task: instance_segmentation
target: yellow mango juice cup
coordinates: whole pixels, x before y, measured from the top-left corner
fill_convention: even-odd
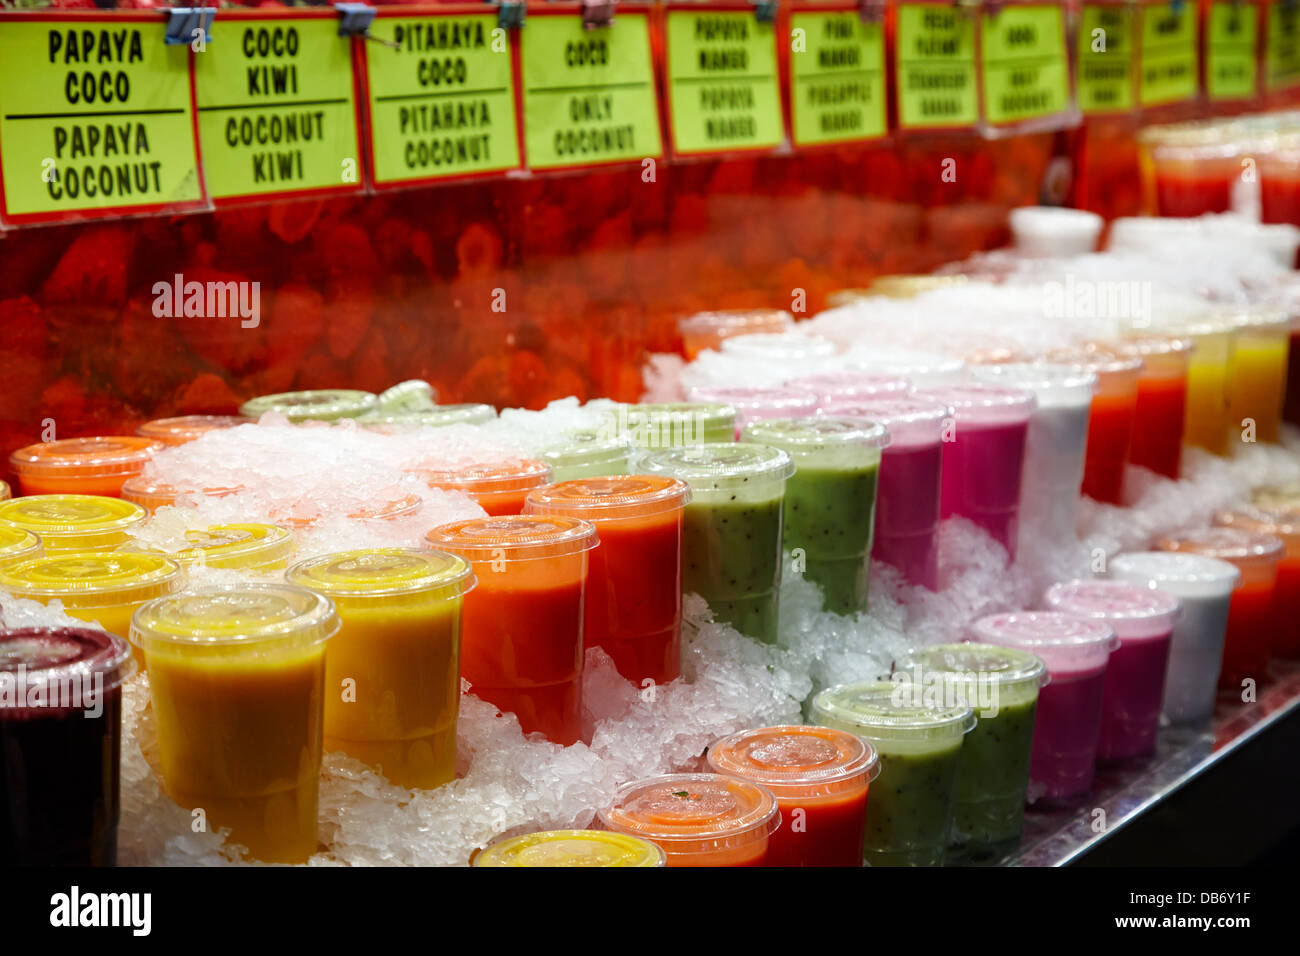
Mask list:
[[[185,532],[186,548],[171,552],[166,555],[185,568],[205,567],[265,572],[284,570],[296,547],[294,535],[290,531],[273,525],[253,523],[218,524]],[[131,542],[119,548],[119,552],[153,552],[148,546],[135,542]]]
[[[1250,422],[1254,423],[1253,436],[1256,441],[1276,443],[1279,439],[1286,388],[1290,331],[1286,315],[1278,312],[1250,310],[1238,314],[1234,320],[1237,327],[1236,341],[1228,387],[1229,425],[1230,441],[1235,438],[1237,444],[1244,440]]]
[[[539,868],[568,867],[661,867],[666,866],[666,853],[658,845],[635,836],[611,831],[591,830],[553,830],[535,832],[496,841],[474,856],[470,864],[475,867],[516,867]]]
[[[467,560],[444,552],[393,548],[360,550],[330,554],[297,563],[286,574],[287,581],[331,597],[343,624],[338,635],[330,642],[326,665],[324,734],[326,751],[340,750],[375,767],[400,787],[432,789],[454,779],[460,682],[459,652],[462,597],[476,582]]]
[[[139,609],[132,620],[131,642],[142,650],[148,667],[161,773],[167,794],[184,808],[204,811],[208,830],[230,827],[229,841],[247,847],[254,858],[268,862],[304,862],[316,852],[326,643],[339,629],[339,618],[330,599],[302,588],[276,584],[245,584],[194,590],[150,601]]]
[[[148,513],[139,505],[116,498],[91,495],[38,495],[21,497],[0,503],[0,526],[23,529],[38,535],[47,554],[64,552],[111,551],[127,541],[129,531],[145,519]]]

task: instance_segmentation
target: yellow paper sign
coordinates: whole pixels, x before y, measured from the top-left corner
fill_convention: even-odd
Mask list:
[[[1189,100],[1196,94],[1198,83],[1197,9],[1187,4],[1176,10],[1167,5],[1141,7],[1141,52],[1140,103],[1144,108]]]
[[[1089,114],[1125,112],[1133,108],[1133,11],[1129,6],[1117,4],[1085,4],[1081,10],[1077,41],[1078,64],[1077,97],[1082,113]]]
[[[984,15],[981,29],[985,109],[988,121],[995,124],[1029,120],[1063,112],[1069,105],[1069,73],[1066,49],[1063,8],[1057,5],[1016,5],[1001,8],[997,13]]]
[[[791,49],[790,70],[793,139],[796,145],[802,146],[877,138],[886,133],[885,52],[882,23],[864,22],[856,12],[795,12],[790,15]]]
[[[1300,7],[1288,5],[1284,0],[1275,0],[1268,7],[1266,61],[1266,89],[1271,92],[1289,89],[1300,83]]]
[[[156,21],[6,21],[0,24],[0,163],[3,169],[5,210],[10,217],[60,218],[60,214],[134,211],[162,205],[196,203],[202,199],[197,170],[197,154],[190,103],[189,47],[164,45],[164,24],[160,16]]]
[[[896,69],[900,127],[907,129],[945,128],[974,125],[978,119],[978,104],[974,17],[953,6],[935,3],[903,3],[898,10]]]

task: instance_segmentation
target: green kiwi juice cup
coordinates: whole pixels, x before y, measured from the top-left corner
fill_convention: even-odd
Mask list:
[[[824,609],[844,615],[866,610],[877,484],[882,450],[890,441],[886,427],[860,418],[818,416],[798,419],[770,419],[746,424],[741,439],[786,450],[794,462],[795,472],[787,483],[784,504],[784,547],[809,579],[822,589]]]
[[[977,862],[1005,854],[1017,846],[1022,832],[1039,687],[1047,680],[1046,664],[1032,654],[1014,648],[970,643],[954,643],[927,647],[914,652],[904,670],[917,683],[951,689],[951,701],[973,707],[979,722],[963,742],[956,789],[954,821],[949,859]]]
[[[692,498],[685,508],[682,550],[682,591],[701,595],[709,605],[716,621],[729,624],[743,634],[765,643],[776,643],[778,632],[778,605],[782,558],[783,501],[788,477],[795,471],[789,454],[779,449],[759,444],[716,442],[663,450],[645,455],[636,466],[639,473],[666,475],[689,483]]]
[[[870,866],[938,866],[944,863],[952,829],[956,794],[964,741],[977,722],[972,708],[927,700],[923,691],[900,674],[899,679],[840,685],[826,689],[813,698],[811,722],[852,732],[870,743],[879,753],[881,771],[869,792],[864,843],[864,861]]]

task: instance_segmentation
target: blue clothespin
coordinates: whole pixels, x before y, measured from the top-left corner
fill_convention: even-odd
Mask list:
[[[500,28],[508,30],[512,29],[517,30],[523,28],[526,17],[526,5],[525,0],[499,0],[498,24]]]
[[[345,2],[334,4],[339,20],[338,35],[342,37],[357,36],[367,38],[376,13],[376,8],[362,3]]]
[[[165,45],[189,45],[195,38],[195,30],[202,30],[204,44],[213,42],[209,27],[217,13],[216,7],[174,7],[163,10],[167,18],[165,40]]]
[[[755,10],[755,17],[758,22],[763,23],[771,23],[775,21],[776,12],[778,4],[777,0],[752,0]]]

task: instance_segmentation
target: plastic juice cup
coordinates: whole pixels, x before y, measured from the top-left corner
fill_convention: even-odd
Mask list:
[[[10,487],[7,482],[0,480],[0,501],[4,501],[9,500],[12,496]]]
[[[941,689],[955,703],[973,707],[978,721],[963,743],[957,781],[950,853],[974,861],[1005,853],[1018,845],[1023,827],[1024,807],[1029,779],[1033,736],[1039,689],[1048,677],[1045,664],[1031,654],[1013,648],[971,643],[934,645],[916,651],[901,670],[920,686]]]
[[[151,440],[134,436],[102,436],[98,437],[65,439],[28,446],[11,453],[10,465],[16,474],[24,495],[71,494],[118,496],[123,483],[127,478],[140,473],[161,445]]]
[[[860,418],[818,416],[801,419],[777,419],[750,423],[745,428],[741,440],[783,449],[794,462],[794,475],[787,481],[783,509],[783,549],[794,553],[800,548],[804,574],[821,588],[824,608],[839,614],[852,614],[867,609],[869,573],[877,487],[882,451],[890,439],[885,427]]]
[[[139,436],[166,446],[177,446],[185,444],[198,438],[210,431],[221,430],[252,423],[252,419],[241,416],[215,415],[190,415],[178,417],[158,419],[140,425],[136,431]]]
[[[633,405],[620,405],[611,415],[610,427],[615,435],[628,437],[636,447],[652,450],[715,442],[728,442],[734,440],[738,430],[736,409],[727,403],[684,402],[680,403],[648,403]]]
[[[1225,561],[1235,566],[1241,573],[1241,580],[1232,595],[1219,682],[1219,688],[1240,691],[1243,680],[1252,679],[1258,683],[1267,678],[1274,596],[1280,562],[1284,552],[1283,542],[1272,535],[1257,534],[1234,528],[1219,527],[1187,532],[1161,539],[1157,546],[1161,550],[1197,553]]]
[[[342,624],[326,655],[323,743],[326,751],[340,750],[378,769],[400,787],[432,789],[455,778],[456,732],[460,692],[459,646],[463,597],[474,585],[474,574],[465,558],[441,552],[394,548],[358,550],[324,555],[295,564],[286,574],[287,582],[327,595],[334,603]]]
[[[1037,403],[1031,391],[976,382],[957,386],[938,387],[919,391],[915,397],[951,407],[955,426],[943,456],[941,502],[941,517],[962,516],[976,523],[1006,548],[1013,561],[1019,536],[1019,514],[1024,457],[1029,423]]]
[[[384,412],[401,412],[431,410],[437,406],[437,390],[428,381],[413,379],[395,384],[378,395],[378,408]]]
[[[1215,523],[1253,533],[1274,536],[1283,542],[1284,550],[1278,564],[1278,573],[1274,596],[1272,620],[1268,630],[1271,635],[1270,650],[1274,656],[1289,659],[1300,659],[1300,511],[1267,510],[1262,508],[1245,508],[1216,515]]]
[[[1054,585],[1046,592],[1045,603],[1053,610],[1107,623],[1115,632],[1120,644],[1108,659],[1098,751],[1099,761],[1114,761],[1148,756],[1154,753],[1169,660],[1172,631],[1181,613],[1179,598],[1167,592],[1113,580],[1078,580]]]
[[[779,333],[794,327],[794,318],[788,311],[772,309],[732,310],[704,312],[680,319],[677,325],[682,336],[684,353],[687,360],[694,360],[702,350],[719,348],[724,339],[754,333]]]
[[[828,358],[836,354],[837,348],[831,340],[794,331],[771,333],[753,333],[728,338],[721,343],[720,350],[723,354],[746,360],[800,364]]]
[[[978,380],[1033,392],[1036,402],[1026,434],[1018,545],[1022,549],[1035,537],[1052,541],[1073,539],[1076,534],[1077,506],[1084,473],[1085,454],[1091,406],[1097,383],[1096,373],[1075,366],[1025,363],[1010,363],[974,368],[973,373]]]
[[[41,540],[38,535],[21,528],[0,525],[0,567],[43,556],[44,552]]]
[[[1260,218],[1263,223],[1282,223],[1300,226],[1300,143],[1292,133],[1282,136],[1279,140],[1257,154],[1260,195]]]
[[[971,707],[931,706],[915,697],[904,682],[878,681],[833,686],[817,694],[811,706],[811,718],[818,724],[843,730],[865,739],[879,754],[880,771],[868,802],[863,850],[866,864],[874,866],[942,866],[951,835],[957,782],[964,738],[977,723]]]
[[[787,381],[787,387],[813,392],[817,397],[820,410],[830,404],[904,395],[911,390],[911,383],[906,379],[895,375],[862,371],[846,370],[814,374]]]
[[[168,556],[186,568],[198,566],[265,572],[284,569],[296,546],[293,534],[285,529],[272,525],[252,523],[210,525],[206,529],[186,531],[185,536],[187,547]]]
[[[567,442],[538,456],[552,468],[552,481],[561,482],[575,479],[627,474],[631,471],[631,461],[634,445],[628,436],[609,436],[594,432],[580,432]]]
[[[952,410],[944,404],[908,396],[830,405],[823,411],[829,415],[862,418],[883,425],[889,433],[889,444],[883,448],[877,486],[872,557],[898,569],[910,584],[938,590],[938,536],[940,513],[944,422],[952,417]]]
[[[0,679],[18,693],[0,704],[0,782],[0,864],[11,866],[111,866],[116,864],[119,814],[119,778],[121,727],[121,685],[134,671],[129,645],[118,637],[93,629],[67,628],[0,629]],[[38,706],[27,706],[33,698],[43,702]]]
[[[357,420],[359,424],[371,430],[390,433],[403,427],[422,426],[439,427],[456,424],[478,425],[497,419],[496,409],[491,405],[480,403],[466,403],[431,407],[427,409],[390,410],[381,409],[359,416]]]
[[[897,299],[907,299],[914,298],[922,293],[963,284],[968,281],[967,277],[958,275],[898,274],[875,277],[870,286],[870,294]]]
[[[637,467],[644,473],[678,478],[690,484],[691,498],[685,509],[682,551],[682,590],[701,595],[709,605],[716,619],[761,642],[776,643],[778,632],[778,610],[782,560],[782,513],[787,480],[794,472],[794,465],[786,451],[757,444],[712,443],[646,454]]]
[[[167,557],[150,553],[69,552],[44,556],[9,565],[0,570],[0,588],[17,596],[45,603],[58,599],[69,616],[98,623],[109,633],[124,636],[129,634],[132,613],[144,602],[177,591],[182,584],[179,564]]]
[[[1085,255],[1096,251],[1098,242],[1105,223],[1104,219],[1095,213],[1063,207],[1027,206],[1010,210],[1009,221],[1016,251],[1023,255],[1057,257]]]
[[[1115,504],[1122,503],[1125,466],[1130,457],[1138,399],[1138,385],[1143,366],[1143,358],[1090,348],[1074,350],[1060,350],[1047,354],[1050,361],[1075,365],[1095,374],[1098,380],[1090,411],[1082,492],[1095,500]]]
[[[611,831],[589,830],[554,830],[531,833],[500,840],[491,844],[472,858],[472,867],[519,867],[542,868],[567,867],[662,867],[666,865],[666,854],[658,845],[641,838]]]
[[[758,386],[722,386],[690,389],[690,398],[694,401],[724,403],[736,409],[736,429],[733,438],[738,439],[744,426],[751,421],[774,418],[793,418],[811,415],[817,410],[818,400],[814,392],[781,386],[762,387]]]
[[[240,414],[255,421],[267,412],[275,412],[285,416],[290,421],[296,423],[307,421],[333,421],[344,418],[356,418],[379,409],[378,397],[366,391],[334,389],[289,392],[260,396],[245,402],[240,408]]]
[[[966,364],[963,359],[935,352],[909,348],[893,348],[887,346],[881,349],[873,348],[864,355],[851,356],[854,365],[864,371],[895,376],[905,378],[918,388],[955,384],[965,381]]]
[[[238,493],[243,490],[242,486],[206,488],[200,489],[178,487],[162,483],[144,475],[136,475],[126,480],[121,487],[121,498],[139,505],[152,514],[160,507],[175,506],[179,499],[194,497],[224,497]]]
[[[1195,217],[1210,213],[1224,213],[1230,210],[1233,184],[1241,174],[1240,148],[1226,138],[1222,129],[1208,124],[1178,124],[1147,128],[1138,136],[1144,160],[1143,165],[1149,172],[1148,213],[1160,216]]]
[[[1162,707],[1165,718],[1176,724],[1196,723],[1208,719],[1213,712],[1232,594],[1242,576],[1235,566],[1224,561],[1199,555],[1171,552],[1137,552],[1113,557],[1109,563],[1109,572],[1115,578],[1141,587],[1156,588],[1176,596],[1182,603],[1182,614],[1173,631]]]
[[[665,476],[623,475],[560,482],[529,493],[524,513],[561,516],[589,521],[597,530],[600,544],[590,555],[585,604],[584,636],[586,646],[599,646],[608,653],[621,675],[640,686],[647,679],[659,684],[671,682],[681,675],[681,564],[683,517],[691,491],[685,482]]]
[[[435,528],[425,536],[431,547],[458,555],[472,563],[478,586],[464,598],[461,649],[461,671],[478,697],[517,715],[524,733],[540,732],[553,742],[569,745],[580,739],[582,714],[581,682],[584,657],[583,624],[589,553],[599,542],[594,524],[564,516],[516,515],[463,520]]]
[[[1017,648],[1040,658],[1048,668],[1049,682],[1040,689],[1035,718],[1028,804],[1047,806],[1074,806],[1086,797],[1092,788],[1103,708],[1103,699],[1108,658],[1119,642],[1112,628],[1106,623],[1051,611],[1001,614],[981,618],[971,627],[974,638],[980,642]]]
[[[76,551],[111,551],[126,541],[129,531],[145,519],[147,512],[139,505],[111,497],[82,495],[43,495],[17,498],[0,504],[0,525],[31,531],[40,537],[46,554]]]
[[[1192,351],[1189,357],[1184,432],[1185,442],[1219,455],[1227,454],[1229,434],[1228,392],[1237,331],[1235,324],[1223,317],[1206,316],[1199,319],[1172,326],[1169,331],[1176,335],[1188,337],[1192,343]]]
[[[770,835],[766,865],[784,867],[820,866],[861,867],[869,784],[879,773],[879,759],[872,745],[853,734],[832,728],[809,726],[775,726],[740,732],[713,743],[708,752],[709,767],[715,772],[741,778],[766,787],[775,796],[780,812],[780,827]]]
[[[551,482],[551,467],[546,462],[532,459],[523,460],[480,464],[448,469],[420,469],[413,471],[431,487],[451,491],[460,491],[470,496],[491,516],[516,515],[522,512],[528,493]]]
[[[1231,437],[1241,441],[1249,420],[1254,422],[1254,438],[1259,441],[1278,442],[1283,408],[1285,404],[1290,330],[1285,314],[1271,311],[1252,311],[1236,315],[1237,335],[1228,389],[1228,399]]]
[[[763,786],[732,776],[717,774],[665,774],[621,786],[611,805],[598,812],[602,825],[608,830],[640,837],[662,847],[669,867],[722,867],[761,866],[767,863],[771,836],[780,825],[779,805],[774,795]]]
[[[1185,337],[1147,335],[1105,343],[1107,347],[1125,356],[1140,358],[1144,364],[1139,375],[1129,462],[1176,480],[1180,474],[1182,442],[1185,426],[1189,369],[1192,341]]]
[[[301,588],[277,584],[245,584],[189,591],[149,601],[132,618],[131,642],[143,651],[148,668],[161,774],[167,794],[182,807],[204,809],[209,828],[230,827],[230,842],[247,847],[255,859],[270,862],[304,862],[316,852],[325,668],[325,642],[339,630],[339,618],[329,598]]]

